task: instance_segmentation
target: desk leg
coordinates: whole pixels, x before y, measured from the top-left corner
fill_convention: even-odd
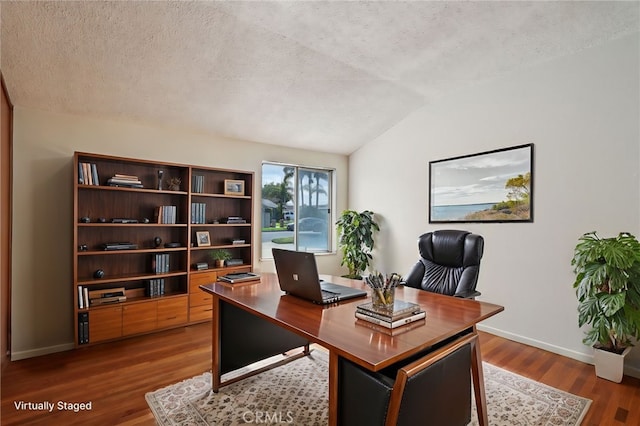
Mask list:
[[[480,426],[489,426],[486,401],[486,397],[484,383],[482,363],[482,359],[480,351],[480,345],[478,339],[475,339],[472,345],[472,362],[471,367],[473,380],[473,384],[476,402],[477,413]],[[474,325],[473,329],[473,333],[477,335],[476,327]]]
[[[220,318],[219,299],[214,293],[212,303],[213,310],[212,313],[212,390],[217,393],[221,386],[220,359]]]
[[[337,426],[338,422],[338,381],[339,361],[338,363],[339,356],[334,351],[330,350],[329,353],[329,378],[328,382],[329,394],[329,426]]]

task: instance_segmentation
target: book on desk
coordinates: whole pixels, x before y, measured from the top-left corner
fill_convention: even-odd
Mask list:
[[[355,314],[356,318],[381,326],[388,328],[395,328],[418,321],[426,317],[426,312],[421,309],[420,306],[414,303],[396,300],[392,310],[385,309],[374,306],[372,302],[357,305]]]
[[[240,272],[238,273],[229,273],[225,275],[218,277],[218,281],[220,281],[224,283],[228,283],[233,284],[254,281],[260,281],[260,275],[255,273],[247,272]]]

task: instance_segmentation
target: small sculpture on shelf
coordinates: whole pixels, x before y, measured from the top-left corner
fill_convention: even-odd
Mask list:
[[[160,190],[162,190],[163,172],[164,174],[163,170],[159,170],[158,173],[158,185],[157,189]]]
[[[179,191],[180,189],[181,182],[181,178],[175,177],[171,177],[173,178],[170,178],[167,184],[168,185],[168,189],[172,191]]]

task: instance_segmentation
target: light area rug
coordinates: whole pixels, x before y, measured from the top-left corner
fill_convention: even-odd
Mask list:
[[[211,392],[211,372],[203,374],[146,394],[145,397],[158,424],[163,426],[220,425],[227,426],[249,424],[283,424],[323,426],[328,424],[328,408],[327,404],[328,388],[328,356],[324,351],[314,350],[311,355],[221,388],[218,393]],[[591,404],[590,400],[550,387],[483,362],[489,424],[499,426],[515,425],[524,426],[579,425]],[[474,402],[473,401],[471,425],[478,425]],[[223,379],[232,377],[226,374]]]

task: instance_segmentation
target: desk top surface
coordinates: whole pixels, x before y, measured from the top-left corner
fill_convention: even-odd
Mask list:
[[[502,306],[484,302],[441,295],[406,287],[396,288],[396,299],[419,304],[426,313],[426,319],[390,330],[355,318],[356,305],[372,301],[370,297],[353,299],[334,304],[323,306],[285,294],[280,290],[276,275],[271,273],[263,273],[260,282],[248,285],[244,283],[240,286],[218,283],[202,285],[201,289],[267,320],[299,334],[366,368],[376,371],[423,350],[473,326],[477,323],[504,310]],[[325,281],[369,290],[364,281],[321,275]]]

